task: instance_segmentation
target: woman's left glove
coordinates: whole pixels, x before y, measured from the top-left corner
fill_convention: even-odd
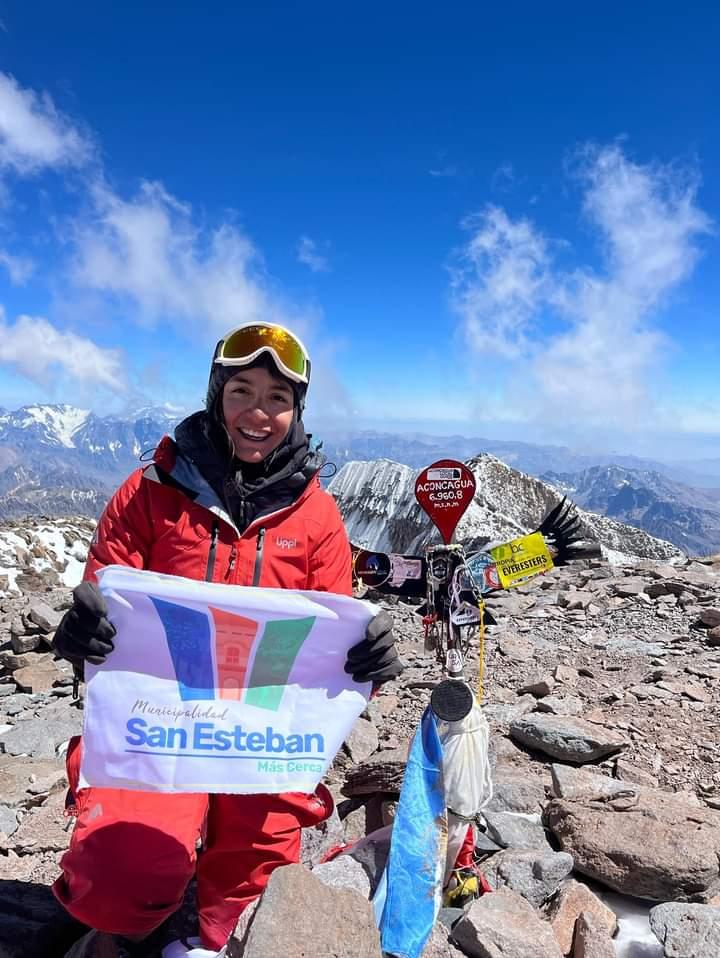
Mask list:
[[[356,682],[374,681],[377,685],[397,677],[404,669],[396,649],[392,618],[384,610],[373,618],[367,626],[365,638],[348,650],[345,672],[351,674]]]

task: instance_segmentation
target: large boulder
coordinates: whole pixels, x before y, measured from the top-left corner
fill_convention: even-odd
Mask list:
[[[560,842],[562,848],[572,854],[576,871],[591,877],[620,892],[657,901],[705,901],[720,891],[720,812],[688,804],[662,792],[645,789],[603,798],[555,799],[545,807],[544,822]]]
[[[274,871],[249,923],[241,921],[242,932],[231,935],[227,950],[228,958],[298,958],[326,955],[336,958],[381,958],[380,942],[371,904],[355,891],[327,886],[302,865],[288,865]]]
[[[597,760],[622,749],[628,743],[620,734],[603,726],[576,717],[547,714],[529,714],[510,723],[510,733],[513,739],[528,747],[565,761],[580,764]]]
[[[717,958],[720,954],[720,908],[714,906],[698,904],[685,904],[674,902],[666,902],[652,909],[649,916],[651,928],[663,946],[666,958]]]
[[[591,913],[582,912],[577,920],[575,928],[575,937],[572,958],[616,958],[616,950],[613,944],[612,938],[604,926],[599,923]]]
[[[540,918],[535,910],[523,897],[508,889],[503,889],[494,893],[485,895],[471,905],[465,916],[453,926],[451,938],[471,958],[562,958],[562,954],[550,926]]]
[[[617,921],[614,912],[609,908],[583,883],[570,879],[563,884],[554,898],[548,905],[547,916],[563,953],[569,956],[572,950],[577,921],[581,913],[591,914],[599,926],[604,928],[611,937],[617,929]]]
[[[564,852],[556,852],[548,850],[520,851],[505,850],[495,855],[482,864],[481,869],[492,888],[496,890],[506,887],[521,895],[534,906],[538,907],[555,893],[560,884],[570,873],[573,867],[572,856]]]

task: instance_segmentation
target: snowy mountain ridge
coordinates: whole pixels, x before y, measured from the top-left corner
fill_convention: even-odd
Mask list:
[[[438,535],[414,499],[414,487],[417,471],[389,460],[347,463],[329,484],[329,490],[337,501],[351,539],[356,544],[376,551],[418,553]],[[535,530],[546,514],[561,498],[553,487],[511,467],[489,454],[482,454],[466,461],[477,481],[477,493],[458,526],[456,538],[473,551],[490,541],[508,539]],[[632,557],[666,560],[682,556],[681,551],[670,543],[654,537],[645,532],[612,519],[578,509],[587,537],[600,542],[609,556]]]

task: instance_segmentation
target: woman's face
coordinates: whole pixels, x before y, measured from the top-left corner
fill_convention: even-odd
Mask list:
[[[288,381],[261,367],[239,370],[223,387],[222,406],[224,423],[233,443],[236,457],[243,462],[257,463],[263,460],[282,443],[290,428],[293,419],[294,397],[293,390]]]

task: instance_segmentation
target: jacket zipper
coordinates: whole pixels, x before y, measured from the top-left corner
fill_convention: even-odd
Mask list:
[[[211,582],[213,578],[216,554],[216,547],[219,529],[219,524],[217,520],[214,520],[212,528],[210,546],[208,556],[205,579],[206,581]]]
[[[262,567],[263,552],[265,532],[265,527],[262,527],[258,530],[255,561],[252,585],[257,587],[259,584]]]

